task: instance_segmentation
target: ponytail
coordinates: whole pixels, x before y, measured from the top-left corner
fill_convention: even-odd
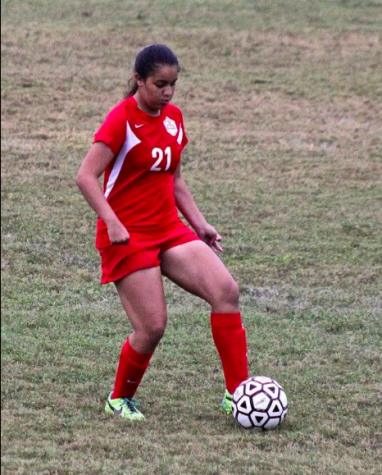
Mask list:
[[[134,76],[132,76],[128,81],[127,86],[124,93],[124,99],[125,99],[134,95],[138,90],[138,85],[136,80]]]

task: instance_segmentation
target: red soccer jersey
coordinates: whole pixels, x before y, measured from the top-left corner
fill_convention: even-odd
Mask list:
[[[108,145],[115,154],[114,159],[105,171],[104,182],[104,192],[106,198],[120,220],[128,230],[144,231],[167,226],[179,220],[174,194],[174,173],[180,162],[181,152],[188,141],[184,130],[183,119],[180,109],[168,103],[157,117],[153,117],[139,109],[134,97],[129,97],[120,103],[111,111],[95,136],[94,143],[101,141]],[[97,225],[96,248],[102,248],[110,245],[106,224],[99,217]]]

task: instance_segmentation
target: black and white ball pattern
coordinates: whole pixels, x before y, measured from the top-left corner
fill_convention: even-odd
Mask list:
[[[247,429],[257,428],[267,430],[273,429],[282,423],[287,413],[288,407],[287,398],[282,386],[273,379],[265,376],[254,376],[241,383],[237,388],[233,394],[232,409],[233,416],[240,425]]]

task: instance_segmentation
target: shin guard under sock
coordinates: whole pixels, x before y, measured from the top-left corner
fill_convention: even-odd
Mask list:
[[[140,354],[131,347],[129,340],[128,339],[122,348],[119,362],[112,399],[123,398],[132,398],[134,395],[141,381],[148,366],[153,353],[147,354]]]
[[[222,363],[227,390],[232,394],[241,382],[248,378],[247,346],[246,339],[246,332],[242,325],[241,313],[232,313],[234,314],[211,313],[211,326],[213,338]]]

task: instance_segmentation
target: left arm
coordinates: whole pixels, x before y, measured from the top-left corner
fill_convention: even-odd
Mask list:
[[[174,190],[176,205],[179,210],[201,239],[209,245],[214,251],[223,251],[223,249],[219,243],[222,239],[213,226],[208,223],[197,206],[191,193],[186,183],[181,174],[180,163],[175,173],[174,186]]]

